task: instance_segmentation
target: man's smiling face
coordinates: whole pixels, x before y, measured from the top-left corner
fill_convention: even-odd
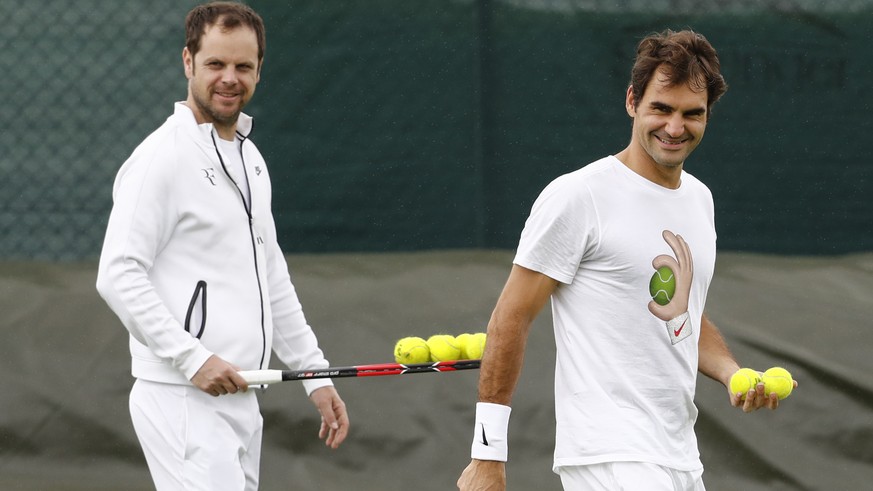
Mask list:
[[[694,90],[687,84],[668,86],[662,73],[659,70],[648,84],[641,100],[635,104],[629,89],[627,99],[627,110],[629,115],[634,118],[631,145],[631,159],[666,169],[680,168],[686,159],[701,141],[705,131],[708,116],[707,111],[707,90]]]
[[[239,114],[251,98],[259,80],[260,64],[257,39],[253,30],[247,27],[238,27],[231,30],[224,30],[221,26],[213,25],[207,27],[198,52],[194,55],[185,48],[183,55],[186,75],[189,81],[189,106],[194,112],[199,123],[209,122],[214,124],[221,129],[227,129],[235,127]]]

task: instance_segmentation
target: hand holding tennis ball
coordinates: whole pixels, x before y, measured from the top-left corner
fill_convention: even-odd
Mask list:
[[[669,321],[687,312],[693,276],[693,262],[690,247],[680,235],[675,234],[668,230],[662,231],[662,237],[675,254],[675,258],[666,254],[657,256],[652,262],[652,267],[656,270],[649,285],[653,300],[649,302],[648,307],[649,311],[658,318],[665,321]],[[652,292],[654,286],[659,289]]]
[[[742,368],[732,375],[728,386],[733,397],[739,395],[739,401],[746,401],[743,407],[746,412],[765,406],[771,409],[777,409],[778,402],[788,397],[797,385],[788,371],[780,367],[773,367],[763,373],[747,368]],[[746,399],[750,393],[755,394],[754,403],[750,404]],[[762,392],[755,392],[757,386],[763,384]],[[771,398],[772,393],[778,397],[775,400]]]
[[[779,367],[774,367],[767,370],[763,373],[762,379],[764,383],[764,392],[768,397],[772,393],[776,393],[779,400],[785,399],[790,395],[794,387],[794,382],[792,376],[786,369]]]
[[[739,396],[740,400],[744,400],[750,391],[752,390],[762,381],[760,373],[750,368],[741,368],[731,376],[729,386],[731,393]]]

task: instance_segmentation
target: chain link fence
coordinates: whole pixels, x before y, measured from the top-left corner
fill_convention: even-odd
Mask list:
[[[134,147],[166,117],[172,97],[183,98],[186,90],[180,60],[184,37],[183,18],[194,2],[159,0],[144,2],[119,2],[111,0],[51,1],[0,0],[0,15],[5,21],[0,33],[0,63],[5,79],[4,128],[0,133],[0,258],[62,260],[97,257],[111,202],[112,176]]]
[[[807,12],[812,13],[855,12],[871,11],[871,2],[867,0],[699,0],[503,0],[507,3],[518,7],[539,10],[550,10],[564,12],[670,14],[693,14],[774,12],[787,13]]]
[[[0,136],[0,259],[72,260],[97,258],[111,202],[111,187],[114,174],[136,145],[171,113],[173,101],[185,98],[186,85],[180,61],[184,37],[183,20],[186,12],[198,2],[173,0],[128,1],[0,0],[0,14],[5,21],[0,33],[0,61],[5,79],[4,127]],[[812,14],[820,12],[871,16],[872,0],[739,0],[735,1],[649,0],[421,0],[421,7],[436,11],[449,4],[474,12],[496,8],[554,12],[579,15],[587,12],[677,14],[761,11]],[[281,59],[286,46],[270,44],[270,33],[280,18],[304,14],[328,33],[333,19],[318,12],[337,12],[345,6],[360,9],[354,0],[301,0],[289,3],[251,2],[257,10],[267,10],[268,58]],[[372,0],[383,10],[392,8],[389,0]],[[307,134],[297,134],[289,145],[308,141]],[[355,40],[345,45],[354,50]]]

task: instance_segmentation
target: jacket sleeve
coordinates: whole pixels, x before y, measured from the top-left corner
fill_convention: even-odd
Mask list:
[[[312,329],[308,324],[294,286],[292,284],[286,261],[277,241],[274,221],[271,215],[268,220],[268,236],[265,242],[267,249],[267,272],[274,329],[273,340],[273,349],[281,361],[291,369],[326,368],[329,364],[318,344],[317,339]],[[333,385],[330,379],[304,380],[302,383],[308,395],[318,388]]]
[[[191,336],[171,314],[155,290],[149,278],[149,272],[158,253],[170,238],[177,220],[174,203],[174,180],[175,159],[172,144],[152,145],[158,149],[148,151],[143,143],[122,167],[117,176],[113,190],[113,206],[109,219],[98,269],[97,290],[124,325],[135,340],[147,346],[156,356],[168,360],[190,380],[211,354],[197,339]]]

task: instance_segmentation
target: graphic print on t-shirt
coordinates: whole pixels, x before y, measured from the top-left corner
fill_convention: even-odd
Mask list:
[[[658,318],[666,323],[668,336],[674,345],[690,336],[693,330],[690,319],[687,313],[693,276],[693,264],[691,251],[689,246],[682,237],[668,230],[664,230],[661,235],[673,251],[675,257],[668,255],[659,255],[653,259],[652,264],[655,271],[648,286],[653,299],[648,304],[649,311]]]

